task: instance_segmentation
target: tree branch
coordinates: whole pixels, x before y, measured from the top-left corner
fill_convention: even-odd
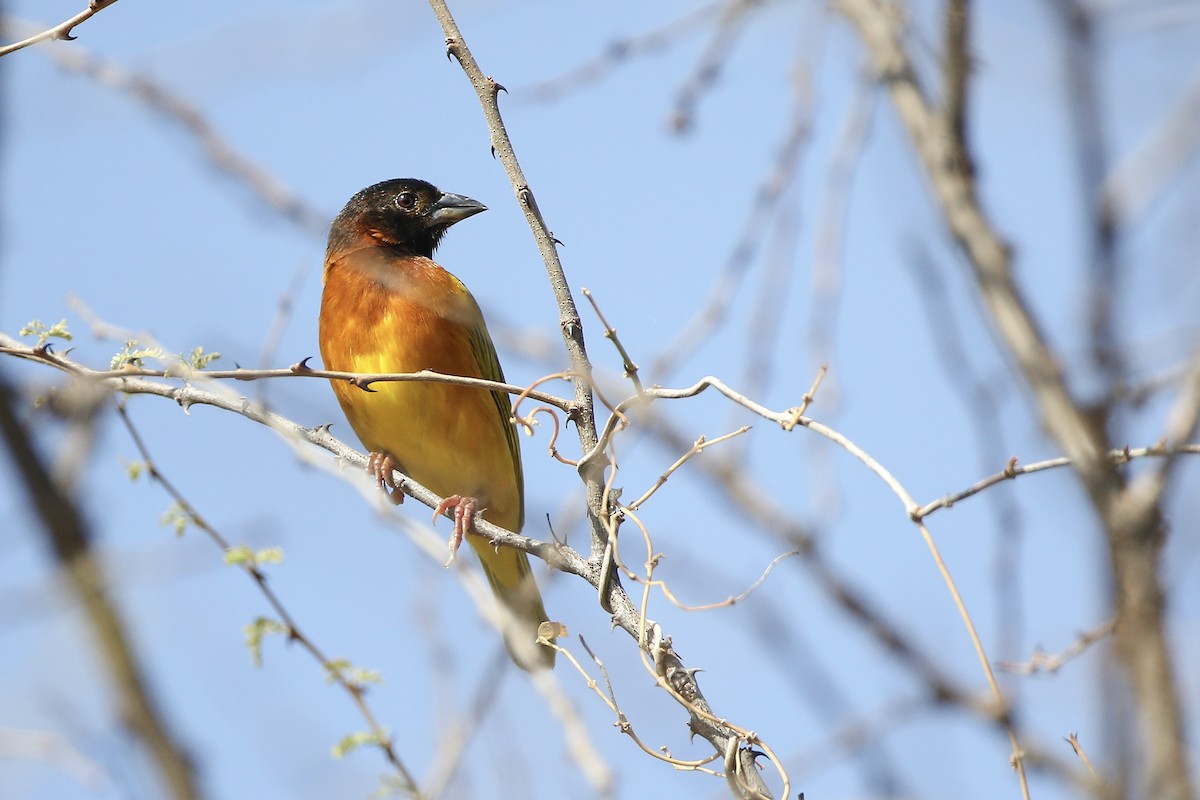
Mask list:
[[[1032,390],[1045,429],[1070,459],[1107,532],[1118,620],[1116,643],[1135,693],[1148,746],[1147,792],[1164,800],[1189,800],[1193,795],[1179,699],[1163,617],[1165,598],[1159,575],[1159,561],[1165,537],[1165,525],[1160,505],[1149,505],[1125,489],[1125,481],[1106,457],[1107,433],[1072,396],[1061,367],[1024,300],[1013,275],[1011,251],[981,207],[972,179],[953,156],[968,149],[965,141],[952,142],[918,78],[904,43],[903,16],[898,5],[888,0],[839,0],[838,7],[858,29],[921,161],[947,225],[966,256],[975,278],[977,289],[1004,344]]]
[[[71,34],[74,28],[106,8],[114,4],[118,0],[90,0],[87,8],[83,11],[63,22],[46,30],[20,41],[0,48],[0,57],[40,42],[50,40],[72,40],[76,38]]]
[[[118,713],[146,748],[159,772],[166,793],[177,800],[199,800],[202,796],[191,759],[179,743],[154,698],[120,612],[111,598],[103,565],[92,550],[90,529],[75,501],[56,480],[36,449],[28,430],[16,414],[17,396],[7,381],[0,375],[0,434],[12,458],[14,471],[22,480],[26,494],[43,523],[45,536],[54,556],[82,605],[95,637],[95,642],[115,689]]]

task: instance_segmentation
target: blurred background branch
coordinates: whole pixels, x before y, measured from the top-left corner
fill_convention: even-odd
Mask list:
[[[0,331],[83,313],[63,295],[79,295],[114,325],[72,344],[71,360],[96,365],[159,340],[225,353],[219,373],[239,377],[312,355],[320,243],[330,212],[356,189],[389,176],[414,175],[485,200],[492,209],[438,253],[483,303],[514,387],[569,370],[561,333],[590,344],[597,390],[612,403],[635,392],[621,361],[668,365],[680,385],[721,374],[742,390],[744,406],[707,394],[626,410],[611,440],[615,463],[591,481],[613,508],[638,505],[620,535],[626,577],[648,593],[620,608],[627,630],[654,616],[722,714],[755,728],[795,787],[811,796],[1010,798],[1019,795],[998,730],[1014,729],[1038,800],[1194,795],[1196,577],[1194,440],[1200,405],[1195,224],[1196,10],[1178,2],[995,4],[704,0],[675,5],[458,4],[454,9],[482,67],[469,75],[495,116],[488,131],[434,20],[422,6],[359,0],[287,8],[252,0],[240,7],[134,5],[89,21],[86,43],[50,42],[5,60],[6,190]],[[138,401],[138,430],[189,496],[227,521],[231,540],[289,547],[271,579],[326,647],[386,667],[371,706],[432,796],[625,797],[729,792],[712,774],[671,770],[714,752],[690,737],[676,701],[653,683],[592,592],[561,573],[539,573],[551,615],[572,631],[567,648],[608,683],[598,698],[579,675],[556,672],[557,693],[493,671],[496,642],[461,575],[428,569],[423,547],[444,544],[405,509],[386,517],[359,496],[356,454],[321,427],[347,432],[321,380],[260,380],[250,403],[235,384],[138,378],[129,367],[109,381],[185,402]],[[249,671],[240,632],[261,598],[169,536],[146,540],[159,500],[122,476],[130,448],[100,401],[31,410],[31,397],[74,397],[43,365],[16,360],[0,364],[28,437],[63,454],[42,464],[85,515],[89,549],[151,682],[215,795],[275,798],[364,796],[378,787],[377,759],[329,760],[329,744],[362,724],[341,693],[314,690],[310,662],[289,658]],[[76,644],[40,536],[0,540],[1,639],[5,729],[43,731],[105,770],[99,798],[158,797],[108,732],[104,687],[88,682],[93,652]],[[979,667],[907,518],[840,446],[797,431],[787,438],[751,410],[799,407],[819,364],[831,370],[807,415],[855,441],[916,497],[994,662],[1008,664],[1002,709],[983,693]],[[549,424],[526,441],[529,537],[502,541],[550,556],[557,540],[582,553],[609,534],[576,475],[545,454]],[[565,289],[592,288],[624,348],[616,354],[589,310],[563,318],[544,296],[544,271],[520,218],[545,214],[538,242],[560,259]],[[0,758],[6,797],[74,799],[82,771]],[[17,462],[2,463],[0,511],[14,530],[45,528]],[[643,505],[632,501],[698,439],[749,425],[751,431],[687,459]],[[491,159],[500,103],[524,173],[512,186]],[[284,421],[340,455],[346,478],[325,452],[242,420]],[[7,41],[50,31],[14,21],[46,9],[10,0]],[[669,599],[739,599],[699,613],[677,607]],[[612,697],[647,754],[613,728]],[[781,552],[795,550],[749,596],[739,596]],[[189,402],[210,395],[227,414]],[[694,327],[715,304],[717,324]]]

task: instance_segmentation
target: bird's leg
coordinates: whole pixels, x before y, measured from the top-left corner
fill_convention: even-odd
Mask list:
[[[434,522],[449,509],[454,508],[454,527],[448,543],[450,554],[444,566],[449,567],[455,559],[458,550],[465,536],[473,525],[477,507],[477,500],[473,497],[465,497],[461,495],[453,495],[443,499],[434,514]]]
[[[400,468],[398,462],[390,453],[382,452],[371,452],[368,457],[367,469],[392,503],[398,505],[403,503],[404,495],[393,479],[393,471]]]

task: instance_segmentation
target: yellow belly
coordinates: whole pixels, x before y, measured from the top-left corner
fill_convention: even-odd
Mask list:
[[[462,283],[428,259],[412,256],[396,259],[395,253],[369,244],[334,254],[327,261],[319,333],[322,358],[328,370],[368,373],[410,373],[428,369],[448,375],[503,380],[479,308]],[[507,401],[489,390],[431,382],[382,382],[363,390],[345,381],[332,381],[333,389],[352,428],[369,451],[391,453],[404,473],[441,496],[460,495],[476,497],[484,518],[509,530],[520,531],[523,519],[523,482],[519,451],[504,409]],[[500,602],[509,609],[515,622],[503,631],[506,644],[515,661],[526,670],[553,666],[553,652],[534,644],[540,623],[547,618],[526,554],[512,548],[495,548],[485,537],[468,537]]]
[[[512,530],[519,530],[521,515],[521,490],[504,425],[490,391],[432,382],[379,382],[366,391],[344,381],[333,381],[333,389],[352,428],[368,450],[393,454],[404,473],[441,496],[459,494],[478,498],[487,520]],[[352,303],[322,315],[320,337],[323,360],[329,370],[375,373],[415,372],[425,369],[469,377],[483,377],[470,347],[470,330],[424,306],[410,302],[401,303],[400,312],[373,304],[367,298],[357,307]],[[363,297],[359,285],[351,296]],[[327,280],[340,277],[332,273]]]

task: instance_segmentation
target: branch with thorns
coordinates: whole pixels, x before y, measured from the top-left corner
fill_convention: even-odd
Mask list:
[[[766,754],[780,767],[786,786],[788,778],[770,749],[753,733],[713,714],[695,681],[696,670],[684,666],[658,625],[632,603],[617,581],[603,580],[597,564],[566,545],[524,537],[477,518],[475,531],[498,546],[514,547],[542,559],[554,568],[583,578],[605,594],[605,606],[610,609],[615,623],[639,641],[643,664],[652,669],[655,680],[691,714],[690,728],[710,740],[717,737],[724,753],[732,740],[752,767],[757,751]],[[238,414],[273,429],[290,442],[304,441],[329,451],[344,463],[365,469],[367,457],[329,434],[328,426],[306,427],[216,385],[210,388],[185,383],[182,387],[165,381],[186,373],[192,381],[221,382],[204,370],[157,375],[159,381],[137,374],[90,369],[44,346],[30,347],[0,333],[0,354],[24,358],[58,369],[76,379],[93,382],[119,395],[145,394],[173,399],[186,411],[196,405],[206,405]],[[442,499],[398,471],[393,475],[403,492],[431,508],[437,508]],[[264,370],[273,377],[299,377],[306,373],[289,370]],[[241,380],[247,371],[235,370],[224,376],[225,380]],[[770,796],[757,791],[747,790],[747,796]],[[737,774],[749,780],[743,766]],[[509,391],[520,392],[521,387],[510,387]],[[339,376],[350,381],[353,375]],[[615,517],[606,522],[616,525]]]
[[[544,642],[566,658],[586,681],[587,688],[594,692],[618,718],[614,725],[622,733],[628,736],[645,753],[678,769],[701,771],[715,775],[719,773],[703,767],[719,758],[719,754],[714,754],[704,759],[694,760],[683,760],[675,758],[665,746],[657,750],[647,745],[637,734],[627,716],[620,708],[606,666],[593,651],[582,636],[578,636],[580,643],[599,669],[605,683],[606,691],[601,691],[597,682],[570,651],[551,641]]]
[[[46,41],[54,40],[71,41],[77,38],[71,34],[75,28],[109,6],[113,5],[118,0],[89,0],[87,8],[61,23],[31,36],[25,39],[0,48],[0,57],[4,56],[35,44]]]

